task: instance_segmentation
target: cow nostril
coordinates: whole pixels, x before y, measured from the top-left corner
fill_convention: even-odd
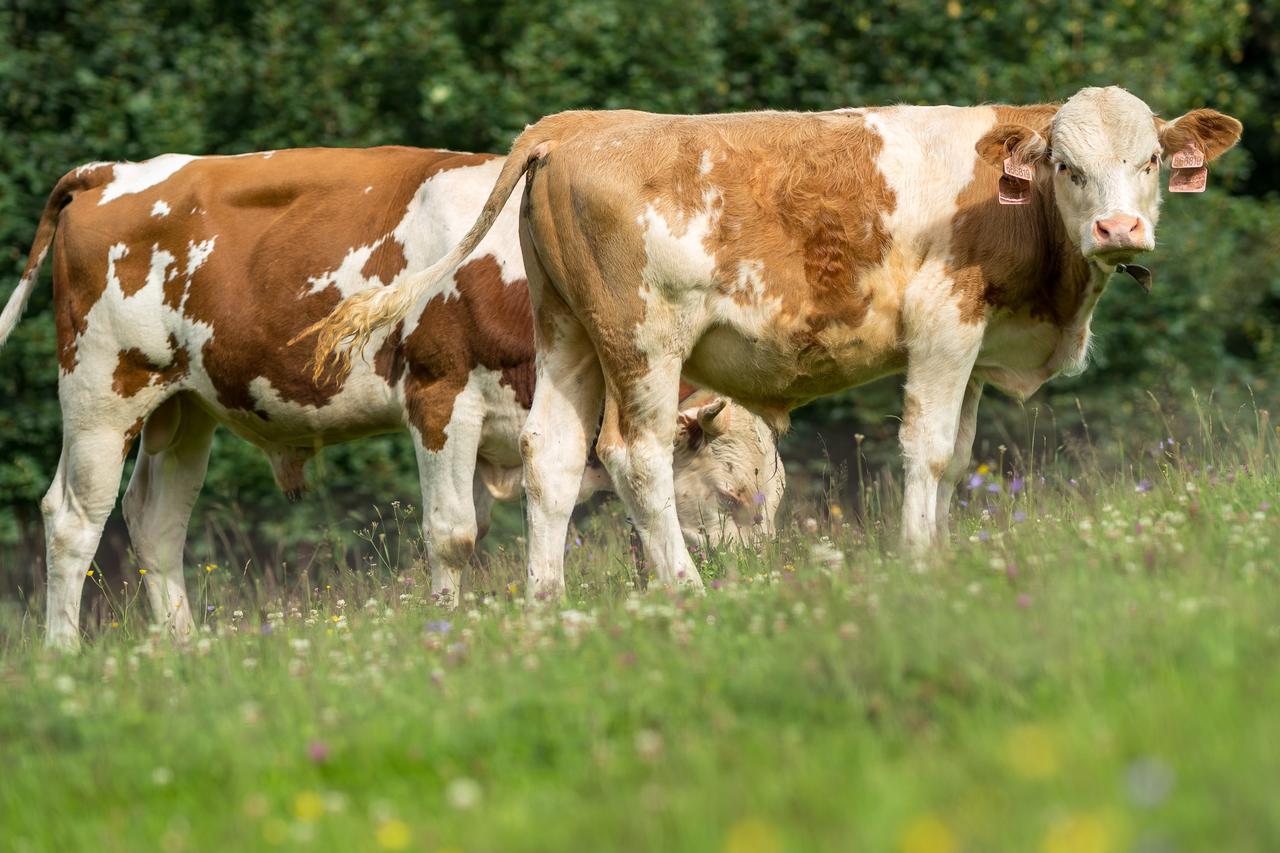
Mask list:
[[[1104,240],[1111,238],[1111,233],[1103,221],[1099,220],[1094,222],[1094,229],[1098,237]]]

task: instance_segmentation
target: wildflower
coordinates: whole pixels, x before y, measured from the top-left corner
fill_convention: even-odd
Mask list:
[[[450,622],[443,620],[431,620],[426,625],[426,629],[428,633],[446,634],[450,632],[452,627]]]
[[[143,568],[139,568],[137,573],[141,576],[145,576],[147,573],[147,569]]]
[[[475,780],[467,778],[459,778],[450,782],[446,790],[446,798],[450,806],[459,811],[467,811],[479,804],[482,796],[482,790],[479,784]]]
[[[166,767],[160,766],[153,769],[151,776],[153,784],[159,787],[165,787],[173,781],[173,772]]]
[[[322,797],[317,793],[310,791],[305,791],[298,794],[295,798],[293,808],[295,816],[300,820],[306,822],[315,821],[324,814],[325,806]]]
[[[87,572],[87,577],[88,577],[92,578],[95,574],[95,570],[91,568]]]
[[[1130,800],[1136,805],[1143,808],[1152,808],[1160,804],[1172,790],[1175,779],[1174,771],[1165,763],[1159,759],[1150,757],[1140,759],[1132,763],[1125,772],[1125,784]]]
[[[393,850],[402,850],[408,848],[411,840],[410,828],[404,822],[397,819],[388,819],[379,824],[375,836],[378,846],[384,849]]]
[[[1059,766],[1058,751],[1051,732],[1044,726],[1029,724],[1016,727],[1008,735],[1005,746],[1004,755],[1006,763],[1014,774],[1025,779],[1045,779],[1055,775]]]
[[[921,815],[910,820],[902,831],[899,848],[904,853],[952,853],[958,848],[953,834],[946,824],[935,815]]]
[[[987,485],[987,491],[991,493],[1000,493],[1002,489],[1001,484],[994,482]]]
[[[782,848],[777,830],[768,822],[758,818],[749,818],[738,821],[731,826],[726,836],[723,849],[727,853],[778,853]]]
[[[1151,480],[1143,478],[1135,487],[1135,491],[1139,493],[1145,493],[1151,490],[1153,485]]]
[[[1026,609],[1031,605],[1032,601],[1031,597],[1026,592],[1018,595],[1017,602],[1019,608]]]
[[[983,475],[990,473],[991,469],[986,463],[980,464],[976,470],[978,474]]]
[[[204,569],[205,569],[206,573],[210,573],[216,570],[218,567],[216,564],[210,563],[205,565]]]
[[[979,474],[975,473],[970,478],[967,483],[968,489],[975,490],[981,487],[986,480]]]
[[[1043,853],[1105,853],[1113,848],[1113,839],[1107,823],[1103,818],[1095,814],[1071,815],[1054,823],[1046,834],[1041,847]]]
[[[646,762],[654,762],[660,757],[664,749],[664,741],[661,734],[651,729],[642,729],[634,736],[634,743],[637,754]]]
[[[1027,515],[1025,511],[1019,510],[1014,512],[1012,518],[1015,523],[1019,523],[1024,521],[1027,519]]]
[[[1011,481],[1009,487],[1010,493],[1016,495],[1023,491],[1025,484],[1024,478],[1019,477],[1014,477]]]
[[[327,761],[330,755],[330,748],[324,741],[313,740],[308,743],[307,748],[307,754],[309,759],[314,763],[321,764]]]

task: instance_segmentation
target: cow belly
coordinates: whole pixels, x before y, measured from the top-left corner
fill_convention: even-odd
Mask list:
[[[835,323],[817,331],[805,330],[794,333],[756,338],[726,326],[713,327],[698,341],[683,371],[694,382],[716,390],[759,412],[785,411],[813,398],[869,382],[905,368],[905,356],[895,342],[869,337],[843,324]]]
[[[384,380],[368,371],[357,369],[346,381],[340,391],[321,406],[303,404],[283,399],[267,380],[259,377],[249,385],[255,410],[229,409],[218,402],[216,393],[201,394],[205,406],[234,432],[259,446],[308,446],[327,445],[404,428],[403,409]]]

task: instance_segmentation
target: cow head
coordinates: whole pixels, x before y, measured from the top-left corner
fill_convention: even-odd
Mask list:
[[[777,450],[774,434],[764,421],[736,404],[702,391],[685,402],[679,417],[674,459],[678,517],[687,543],[691,546],[746,544],[775,533],[775,518],[785,487],[785,472]]]
[[[1017,203],[1029,202],[1028,192],[1048,192],[1053,199],[1070,239],[1086,258],[1107,267],[1127,262],[1139,253],[1153,250],[1160,200],[1159,177],[1161,161],[1173,163],[1172,191],[1196,191],[1204,187],[1204,166],[1237,143],[1243,127],[1238,120],[1209,109],[1197,109],[1169,122],[1155,117],[1146,103],[1119,87],[1083,89],[1060,106],[1046,127],[1035,129],[1019,124],[1000,124],[988,132],[976,145],[980,157],[1002,171],[1013,192],[1001,192],[1001,201]]]

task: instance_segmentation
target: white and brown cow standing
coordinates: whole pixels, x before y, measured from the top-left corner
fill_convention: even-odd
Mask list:
[[[430,271],[340,307],[321,331],[321,357],[399,318],[475,245],[526,171],[521,236],[535,315],[539,386],[521,439],[529,494],[530,579],[553,590],[563,586],[562,548],[575,482],[603,400],[605,417],[596,447],[633,516],[659,579],[699,585],[671,507],[670,440],[675,388],[681,373],[742,403],[782,429],[790,410],[812,399],[892,373],[907,374],[901,443],[906,463],[902,537],[918,553],[944,537],[954,483],[969,461],[980,392],[987,382],[1023,397],[1056,374],[1084,368],[1094,307],[1115,267],[1154,247],[1161,161],[1172,159],[1174,190],[1203,188],[1204,166],[1238,141],[1241,123],[1211,110],[1196,110],[1169,122],[1155,117],[1145,103],[1120,88],[1089,88],[1059,105],[896,107],[803,114],[774,112],[672,117],[627,111],[563,113],[540,120],[519,137],[481,217],[464,242]]]
[[[193,627],[181,567],[188,518],[205,475],[212,433],[219,422],[265,450],[285,492],[302,491],[304,463],[323,445],[408,426],[415,438],[434,593],[452,599],[478,536],[484,535],[492,499],[514,497],[519,486],[519,436],[533,394],[534,352],[531,309],[519,247],[514,202],[441,293],[376,339],[350,369],[316,382],[309,368],[311,346],[288,343],[349,295],[395,283],[437,260],[466,233],[503,166],[499,157],[408,148],[291,150],[229,157],[162,156],[142,163],[90,164],[64,176],[50,196],[22,282],[0,316],[0,343],[13,329],[51,246],[64,444],[55,480],[44,500],[49,574],[47,642],[69,647],[78,641],[78,611],[86,572],[115,499],[125,457],[140,433],[142,446],[122,507],[155,614],[181,634]],[[770,533],[783,482],[771,431],[757,417],[700,391],[672,419],[681,515],[690,541],[737,539],[746,528]],[[584,470],[577,460],[575,497],[610,485],[602,467]]]

